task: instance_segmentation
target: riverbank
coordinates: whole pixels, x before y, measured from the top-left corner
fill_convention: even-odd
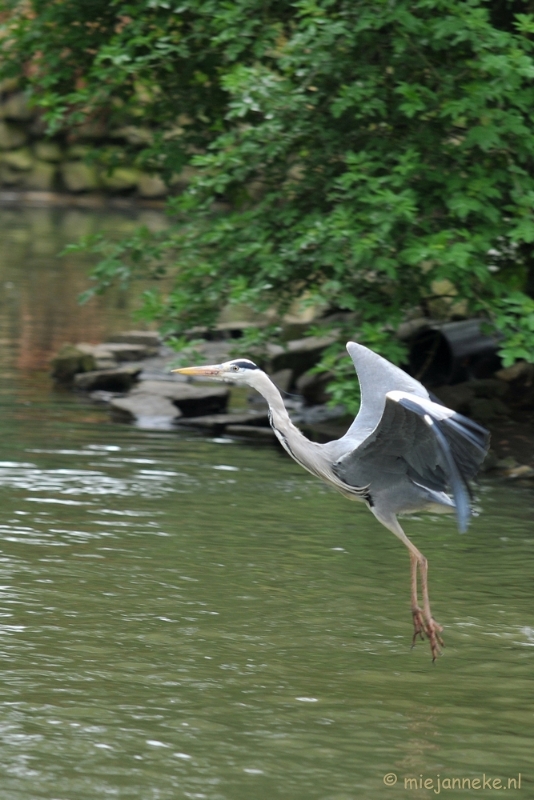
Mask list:
[[[182,376],[171,374],[171,369],[178,364],[178,354],[159,340],[155,332],[130,331],[118,334],[99,345],[80,343],[64,347],[53,361],[53,375],[57,381],[87,396],[89,401],[107,405],[112,419],[117,422],[128,422],[145,429],[197,428],[218,435],[275,440],[269,424],[266,404],[257,393],[203,380],[191,381]],[[505,477],[518,480],[534,478],[534,415],[529,405],[522,402],[518,388],[523,384],[523,397],[530,391],[529,369],[502,370],[493,378],[434,388],[433,393],[451,408],[470,415],[490,430],[492,437],[491,452],[486,463],[486,470],[496,470]],[[352,421],[341,407],[331,408],[324,402],[312,403],[299,393],[293,366],[317,356],[327,343],[315,337],[289,342],[286,348],[273,352],[267,370],[283,394],[293,421],[314,441],[327,441],[342,436]],[[232,357],[236,350],[236,339],[222,338],[197,344],[190,360],[218,363]]]

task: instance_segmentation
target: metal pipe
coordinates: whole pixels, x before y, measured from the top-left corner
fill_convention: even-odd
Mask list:
[[[429,386],[458,383],[475,378],[483,378],[491,376],[502,365],[497,352],[499,342],[499,335],[482,332],[481,327],[484,321],[477,318],[458,322],[439,324],[429,324],[419,329],[410,339],[409,360],[408,371],[418,380]]]

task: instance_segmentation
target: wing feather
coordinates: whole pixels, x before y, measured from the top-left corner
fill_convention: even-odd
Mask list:
[[[373,479],[384,485],[387,475],[392,483],[404,475],[414,483],[427,489],[440,492],[451,491],[455,502],[458,527],[462,532],[466,529],[470,514],[468,480],[476,474],[487,452],[489,441],[489,433],[476,423],[429,399],[402,391],[387,392],[382,417],[376,427],[359,446],[339,459],[333,467],[339,478],[351,485],[370,485],[372,494]]]

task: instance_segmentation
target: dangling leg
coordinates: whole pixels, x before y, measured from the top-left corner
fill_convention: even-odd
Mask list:
[[[416,640],[418,636],[422,639],[424,639],[423,633],[424,627],[422,612],[418,604],[417,583],[417,579],[418,561],[414,553],[410,551],[411,573],[411,605],[414,628],[414,632],[412,640],[412,647],[415,646]]]
[[[380,522],[397,536],[406,546],[410,552],[411,570],[411,602],[414,625],[414,634],[412,642],[412,647],[418,637],[423,638],[423,632],[427,635],[431,648],[433,662],[441,652],[440,647],[445,646],[440,635],[443,629],[433,618],[431,613],[428,589],[428,567],[427,560],[409,539],[404,532],[397,519],[394,515],[383,516],[378,514],[372,507],[372,511]],[[417,569],[420,571],[423,609],[419,608],[417,594]]]
[[[417,550],[405,535],[402,539],[409,548],[412,567],[412,584],[414,572],[416,575],[418,567],[421,575],[421,584],[423,604],[423,610],[418,606],[417,599],[417,594],[414,599],[412,591],[412,611],[414,623],[414,634],[412,644],[413,647],[418,634],[423,640],[423,630],[429,640],[432,652],[433,662],[441,652],[440,647],[444,647],[444,643],[440,635],[443,629],[434,619],[431,613],[429,598],[427,574],[428,572],[428,563],[426,558]]]
[[[427,560],[405,535],[397,520],[395,520],[399,529],[394,531],[409,549],[411,564],[411,581],[412,591],[411,596],[414,631],[412,646],[414,645],[418,635],[423,638],[423,630],[429,639],[433,661],[441,654],[440,647],[445,646],[440,635],[443,629],[434,619],[431,612],[428,589],[428,565]],[[423,609],[419,608],[417,594],[417,567],[421,576],[421,585],[423,605]]]
[[[418,561],[421,578],[421,584],[423,603],[423,612],[425,624],[425,632],[429,638],[434,662],[436,657],[441,654],[440,647],[444,647],[444,642],[440,635],[444,628],[434,620],[431,614],[428,587],[428,563],[426,558],[415,549],[421,558]],[[409,542],[408,536],[404,538]]]

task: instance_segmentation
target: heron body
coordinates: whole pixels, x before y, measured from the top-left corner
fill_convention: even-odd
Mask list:
[[[410,551],[412,612],[414,624],[414,641],[425,633],[429,638],[433,659],[440,653],[442,627],[432,618],[428,593],[426,559],[406,536],[398,520],[399,515],[423,511],[455,512],[460,532],[466,530],[471,515],[469,481],[477,472],[488,450],[489,433],[478,424],[431,400],[427,391],[419,382],[377,354],[360,344],[349,342],[347,348],[355,366],[361,389],[361,408],[346,434],[337,440],[322,444],[310,442],[291,421],[280,393],[265,372],[248,359],[237,359],[217,365],[183,368],[175,371],[188,375],[201,376],[250,386],[258,391],[268,403],[270,423],[280,443],[297,463],[350,499],[365,502],[378,521],[400,538]],[[418,607],[417,570],[421,576],[423,608]]]

